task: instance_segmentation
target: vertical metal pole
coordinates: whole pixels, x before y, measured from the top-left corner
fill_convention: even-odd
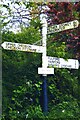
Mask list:
[[[44,47],[44,51],[42,55],[42,67],[46,69],[47,68],[46,57],[46,45],[47,31],[47,22],[45,14],[42,14],[42,21],[41,19],[42,27],[42,46]],[[47,80],[47,75],[45,74],[43,74],[43,79],[44,77],[43,84],[43,109],[44,115],[46,115],[48,111],[48,103],[47,90],[47,83],[46,78]]]
[[[42,76],[44,77],[43,84],[43,111],[44,115],[47,115],[48,109],[48,102],[47,89],[47,77],[46,76]]]

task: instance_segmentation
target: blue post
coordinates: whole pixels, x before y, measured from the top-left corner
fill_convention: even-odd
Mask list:
[[[47,115],[48,109],[48,102],[47,89],[47,80],[46,82],[47,78],[46,80],[47,76],[42,76],[44,77],[43,84],[43,111],[44,115]]]

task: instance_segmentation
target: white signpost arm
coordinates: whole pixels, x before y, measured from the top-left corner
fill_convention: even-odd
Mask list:
[[[62,31],[71,29],[76,28],[78,27],[79,23],[77,20],[73,20],[75,21],[72,21],[60,24],[56,25],[50,26],[48,30],[49,34],[51,34],[57,32],[61,32]]]
[[[21,51],[34,52],[39,53],[43,53],[43,48],[44,47],[35,45],[27,44],[19,43],[9,42],[5,42],[1,44],[2,47],[7,50],[12,50]]]

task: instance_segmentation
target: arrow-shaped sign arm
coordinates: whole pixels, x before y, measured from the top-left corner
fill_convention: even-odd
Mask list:
[[[51,34],[56,32],[60,32],[65,30],[74,29],[72,28],[77,28],[79,24],[78,20],[74,20],[74,21],[64,23],[56,25],[54,25],[48,28],[50,29],[48,29],[49,33],[47,34]]]
[[[27,44],[17,43],[9,42],[5,42],[1,44],[2,47],[7,50],[12,50],[21,51],[34,52],[39,53],[43,53],[44,47],[42,46],[33,45]]]

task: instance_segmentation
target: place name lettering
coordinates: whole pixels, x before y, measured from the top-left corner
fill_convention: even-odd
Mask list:
[[[6,49],[11,50],[16,50],[20,51],[18,50],[22,51],[35,52],[36,52],[36,49],[33,49],[32,46],[29,45],[16,43],[17,44],[13,43],[6,43]]]
[[[68,22],[61,24],[50,26],[48,30],[49,33],[53,33],[62,31],[70,29],[75,28],[78,26],[78,21],[74,20],[75,21]]]
[[[61,68],[72,68],[72,66],[70,65],[61,65]]]

